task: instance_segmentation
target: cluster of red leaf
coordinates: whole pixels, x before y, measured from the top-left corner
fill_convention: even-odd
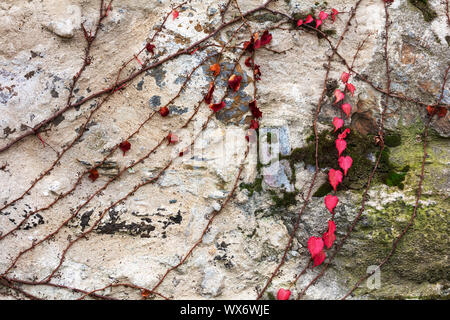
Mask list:
[[[350,129],[346,128],[345,130],[339,133],[335,143],[338,154],[338,163],[343,172],[332,168],[329,172],[329,181],[335,192],[336,193],[338,185],[342,182],[344,175],[347,175],[348,171],[352,166],[353,160],[350,156],[341,156],[347,147],[346,137],[350,133]],[[308,248],[314,261],[314,267],[322,264],[326,256],[323,250],[325,245],[329,250],[336,239],[335,234],[336,227],[335,223],[332,219],[328,221],[328,230],[323,234],[322,238],[318,237],[311,237],[308,242]],[[339,202],[337,195],[327,195],[324,200],[326,208],[328,209],[334,218],[334,210]],[[355,87],[348,82],[350,76],[348,73],[344,72],[341,77],[341,81],[345,84],[347,89],[353,94]],[[333,118],[333,124],[335,128],[334,133],[343,127],[344,120],[337,117]],[[345,94],[338,89],[335,91],[336,103],[345,99]],[[351,112],[351,105],[347,103],[341,105],[342,109],[348,118]]]
[[[266,32],[265,30],[260,38],[258,33],[256,33],[250,37],[252,38],[248,41],[244,42],[244,50],[245,50],[251,53],[261,47],[270,43],[272,39],[272,35],[266,30]]]
[[[333,8],[331,14],[329,14],[323,11],[320,11],[318,19],[313,19],[312,15],[308,15],[305,20],[301,19],[297,20],[297,25],[298,27],[304,24],[308,25],[317,29],[320,25],[322,25],[325,20],[331,15],[334,24],[336,15],[339,14],[339,11]],[[313,23],[315,20],[315,26]]]
[[[432,117],[437,114],[439,118],[445,117],[447,113],[447,108],[445,107],[433,107],[429,105],[428,107],[427,105],[427,110],[428,114]]]

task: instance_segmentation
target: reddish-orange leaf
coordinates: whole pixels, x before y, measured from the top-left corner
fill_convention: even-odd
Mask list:
[[[159,112],[162,117],[165,117],[170,114],[168,113],[170,112],[167,106],[163,106],[165,107],[161,107],[159,111]]]
[[[253,116],[253,117],[257,119],[262,117],[262,113],[258,107],[257,106],[256,100],[255,100],[251,102],[250,101],[249,106],[250,110]]]
[[[151,292],[149,290],[145,289],[141,291],[141,294],[143,298],[148,298],[150,296]]]
[[[239,89],[242,78],[241,76],[237,76],[233,74],[230,78],[228,83],[229,83],[230,88],[235,92]]]
[[[208,107],[214,112],[217,112],[224,108],[225,107],[225,103],[223,100],[222,102],[216,104],[212,104]]]
[[[131,147],[131,143],[127,141],[126,141],[119,143],[119,148],[122,150],[123,154],[124,156],[126,152],[129,151]]]
[[[443,107],[439,107],[438,112],[438,116],[439,118],[444,117],[446,116],[447,112],[447,108]]]
[[[88,178],[92,180],[94,182],[99,176],[98,170],[96,169],[92,169],[89,171],[90,175],[89,173]]]
[[[243,49],[248,51],[251,52],[254,50],[253,43],[254,45],[254,41],[253,36],[250,41],[246,41],[244,42]]]
[[[217,64],[215,64],[210,67],[211,71],[215,72],[214,73],[214,77],[215,76],[219,75],[221,69],[220,65],[216,63]]]
[[[173,20],[174,20],[179,16],[179,12],[177,10],[173,10],[172,12]]]
[[[207,104],[211,104],[213,94],[215,87],[215,86],[214,82],[211,82],[210,85],[209,90],[206,96],[205,97],[205,101]]]
[[[429,115],[434,115],[434,114],[436,110],[436,108],[429,105],[428,104],[427,108],[426,108]]]

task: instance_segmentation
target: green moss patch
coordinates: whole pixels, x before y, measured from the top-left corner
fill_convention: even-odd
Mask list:
[[[433,20],[437,17],[437,13],[430,7],[428,1],[426,0],[409,0],[410,3],[421,11],[423,15],[423,17],[426,22],[430,22]]]
[[[347,143],[347,148],[343,153],[352,157],[353,161],[353,165],[339,187],[341,191],[350,189],[357,190],[364,188],[373,169],[374,165],[374,160],[379,156],[379,147],[375,145],[373,136],[364,136],[353,130],[346,139]],[[402,140],[400,134],[396,133],[391,133],[386,136],[386,146],[381,157],[380,163],[374,177],[375,183],[381,183],[402,188],[404,187],[403,182],[410,167],[404,166],[399,168],[390,162],[390,147],[396,147],[400,145]],[[335,146],[335,142],[337,135],[329,131],[325,131],[319,134],[318,155],[318,160],[319,168],[333,168],[338,169],[338,152]],[[290,156],[281,157],[291,161],[291,168],[295,163],[302,162],[306,165],[310,165],[315,166],[315,148],[314,135],[307,139],[307,146],[293,150]],[[327,194],[332,190],[328,183],[324,183],[316,192],[313,196],[321,197]]]
[[[399,297],[407,297],[416,298],[436,294],[436,283],[450,280],[448,269],[445,257],[448,251],[448,227],[447,218],[449,213],[445,204],[440,204],[440,198],[429,198],[431,204],[419,206],[417,212],[414,223],[399,243],[396,250],[390,260],[381,270],[381,288],[376,290],[369,290],[363,284],[356,294],[370,294],[378,298]],[[392,248],[393,242],[401,233],[408,224],[413,212],[414,207],[402,201],[396,201],[383,205],[382,211],[368,206],[363,216],[364,224],[361,220],[357,225],[351,237],[353,241],[345,245],[340,255],[341,263],[352,284],[358,279],[365,274],[368,266],[379,264],[388,255]]]

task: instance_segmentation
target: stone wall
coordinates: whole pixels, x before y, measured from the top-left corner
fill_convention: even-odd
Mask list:
[[[67,245],[94,225],[94,230],[72,245],[50,283],[90,291],[119,282],[152,289],[167,270],[178,265],[196,242],[202,240],[185,262],[167,276],[156,292],[173,299],[255,299],[279,264],[301,209],[307,203],[284,263],[262,298],[272,299],[280,287],[286,288],[311,259],[306,245],[309,237],[322,235],[330,218],[322,199],[329,192],[327,173],[337,158],[334,148],[332,119],[342,115],[335,106],[333,93],[346,66],[335,56],[325,83],[328,56],[332,54],[329,43],[316,32],[281,23],[287,18],[262,9],[245,18],[255,33],[269,29],[273,37],[267,48],[258,50],[255,59],[263,74],[257,84],[257,103],[263,114],[258,135],[260,144],[251,143],[249,155],[245,158],[247,129],[251,119],[248,104],[254,99],[254,73],[240,60],[233,72],[244,77],[238,92],[227,96],[225,109],[216,113],[202,131],[211,110],[204,104],[195,112],[212,79],[211,61],[200,66],[190,78],[186,75],[209,54],[218,53],[242,21],[223,29],[203,44],[216,44],[179,56],[144,72],[112,95],[92,114],[80,139],[62,156],[60,162],[17,202],[0,211],[0,231],[3,235],[19,225],[27,215],[56,201],[50,208],[31,215],[18,230],[0,240],[0,273],[4,273],[18,254],[58,229],[55,236],[23,254],[0,283],[1,299],[24,298],[13,286],[43,299],[76,299],[81,294],[49,285],[27,285],[22,282],[43,281],[56,268]],[[325,273],[304,295],[309,299],[338,299],[347,293],[366,270],[386,257],[414,212],[423,155],[422,137],[427,119],[426,104],[435,104],[443,92],[441,104],[450,105],[450,83],[442,88],[445,71],[450,62],[450,22],[444,0],[396,0],[388,7],[390,23],[388,50],[392,91],[410,99],[390,97],[384,122],[386,147],[370,187],[362,216]],[[49,1],[5,0],[0,5],[0,148],[66,106],[72,81],[83,63],[86,43],[81,24],[88,30],[94,30],[99,16],[99,1],[73,0]],[[141,69],[141,63],[154,63],[203,39],[222,23],[221,12],[228,1],[192,0],[181,6],[176,20],[170,15],[155,40],[155,56],[145,50],[133,59],[158,30],[167,14],[180,2],[158,0],[115,0],[107,17],[103,20],[90,53],[92,60],[76,84],[72,104],[115,84],[119,68],[131,59],[120,75],[121,80]],[[449,149],[449,114],[442,118],[434,117],[430,124],[422,195],[414,223],[400,242],[390,261],[381,270],[381,286],[374,289],[364,283],[351,297],[358,299],[413,298],[448,298],[449,278],[448,266]],[[362,0],[338,51],[350,64],[360,43],[367,39],[354,62],[354,69],[372,83],[353,76],[356,93],[345,98],[354,107],[344,126],[351,128],[348,151],[356,162],[338,190],[339,202],[335,215],[337,243],[344,237],[361,208],[364,192],[379,149],[375,142],[385,101],[386,73],[384,50],[385,10],[382,0]],[[43,172],[50,168],[60,152],[74,141],[88,116],[107,95],[103,94],[63,113],[41,129],[38,137],[32,134],[0,153],[0,204],[6,204],[22,195]],[[342,13],[325,21],[320,30],[336,45],[356,1],[277,0],[267,7],[297,17],[335,8]],[[224,52],[214,95],[216,103],[224,92],[243,43],[250,36],[244,25]],[[124,154],[119,149],[98,169],[100,176],[94,183],[85,176],[72,194],[57,199],[74,185],[81,174],[103,159],[116,145],[128,137],[150,114],[169,102],[170,116],[162,117],[157,113],[130,139],[131,149]],[[309,200],[307,193],[314,174],[315,158],[313,120],[325,84],[326,90],[318,119],[320,169]],[[121,299],[140,299],[143,291],[117,285],[98,294]],[[149,157],[114,179],[122,169],[143,157],[171,131],[181,139],[177,144],[162,143]],[[307,269],[292,290],[294,298],[321,271],[321,266]],[[244,13],[261,5],[263,0],[238,0],[240,10]],[[224,17],[224,22],[241,17],[233,1]],[[152,180],[110,210],[106,209],[144,182]],[[178,154],[195,139],[195,144],[188,154],[178,158]],[[170,102],[188,77],[188,82],[178,98]],[[106,182],[108,187],[83,205]],[[77,215],[58,228],[83,204]],[[194,114],[187,128],[179,129]],[[213,222],[201,236],[212,216]]]

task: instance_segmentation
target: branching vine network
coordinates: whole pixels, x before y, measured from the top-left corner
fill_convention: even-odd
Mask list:
[[[82,25],[85,41],[84,55],[81,68],[72,78],[65,106],[44,120],[0,147],[0,153],[17,152],[13,147],[35,135],[45,146],[49,147],[40,134],[45,131],[51,131],[51,124],[53,120],[72,109],[83,105],[97,98],[95,106],[87,114],[75,138],[63,147],[55,150],[56,158],[37,178],[16,197],[1,205],[0,212],[13,207],[17,203],[24,200],[43,178],[51,174],[72,147],[80,141],[93,117],[112,96],[126,89],[139,75],[184,55],[196,54],[205,50],[209,53],[188,73],[176,94],[159,111],[152,111],[125,139],[116,142],[103,158],[92,167],[81,173],[71,187],[48,204],[29,212],[12,228],[6,229],[2,226],[0,241],[19,233],[30,218],[49,209],[78,190],[84,179],[96,180],[93,174],[129,140],[139,135],[140,130],[157,117],[167,116],[168,106],[178,99],[191,81],[194,74],[203,66],[219,64],[227,49],[237,55],[232,62],[231,75],[247,53],[246,65],[252,69],[253,81],[253,100],[255,109],[258,98],[257,80],[260,72],[256,63],[258,50],[248,51],[245,43],[234,45],[233,41],[241,30],[246,30],[253,42],[255,33],[248,19],[257,12],[265,11],[281,17],[280,21],[259,32],[278,29],[299,32],[304,36],[318,35],[327,42],[332,52],[327,58],[322,92],[314,112],[313,124],[315,147],[315,171],[280,261],[255,298],[261,299],[284,265],[299,227],[301,218],[306,212],[319,172],[319,134],[317,124],[326,95],[329,77],[333,62],[338,61],[357,79],[365,83],[384,96],[384,102],[378,125],[378,137],[379,153],[366,185],[358,213],[345,235],[341,238],[334,251],[315,278],[299,291],[297,298],[301,299],[310,287],[322,277],[351,234],[364,211],[368,193],[381,159],[384,147],[385,121],[390,98],[414,103],[420,107],[426,120],[423,136],[423,156],[415,205],[409,223],[393,243],[390,253],[378,264],[378,268],[383,267],[393,255],[398,244],[413,224],[421,198],[427,149],[428,130],[434,113],[427,113],[427,108],[450,108],[442,102],[450,66],[445,69],[440,98],[434,103],[421,101],[391,90],[391,67],[388,51],[391,20],[389,14],[390,1],[383,1],[385,15],[384,50],[386,86],[382,89],[356,70],[354,65],[370,34],[357,47],[351,64],[344,58],[339,49],[363,0],[358,0],[347,14],[347,22],[336,43],[331,37],[312,25],[306,24],[296,27],[296,18],[275,8],[276,0],[268,0],[259,6],[246,12],[242,11],[237,0],[229,0],[221,5],[221,22],[214,30],[201,39],[186,47],[159,59],[153,56],[154,43],[158,35],[163,32],[166,22],[172,14],[185,5],[188,1],[173,7],[164,17],[159,27],[141,50],[136,53],[117,70],[115,80],[108,88],[96,92],[77,102],[73,102],[75,88],[93,59],[91,50],[101,33],[101,25],[114,8],[113,1],[100,0],[97,22],[90,32]],[[24,255],[56,236],[96,197],[130,170],[154,154],[170,137],[171,131],[165,136],[143,156],[120,169],[118,174],[108,180],[79,204],[57,228],[13,257],[5,270],[0,271],[0,285],[9,289],[20,298],[42,299],[26,290],[31,287],[46,286],[73,292],[76,298],[117,299],[112,295],[106,295],[104,290],[119,287],[125,287],[139,292],[143,298],[173,299],[158,290],[170,273],[184,264],[203,241],[215,219],[232,201],[248,157],[251,144],[257,140],[259,126],[255,114],[250,129],[246,138],[247,144],[231,189],[218,210],[211,215],[198,239],[176,265],[166,270],[152,288],[146,288],[130,283],[111,283],[101,288],[79,288],[63,285],[52,281],[64,262],[67,252],[76,244],[96,229],[109,211],[126,200],[144,186],[154,183],[171,167],[176,159],[186,155],[214,117],[216,111],[213,109],[186,149],[164,163],[162,167],[153,177],[134,185],[127,194],[117,199],[101,211],[100,215],[86,231],[69,240],[59,256],[59,262],[45,278],[33,281],[12,277],[10,273]],[[218,72],[214,72],[211,83],[201,90],[203,98],[196,105],[189,117],[179,129],[186,128],[193,122],[203,104],[209,105],[221,68]],[[226,44],[216,44],[213,37],[230,28],[232,32]],[[312,259],[309,259],[305,266],[292,281],[291,287],[295,286],[300,278],[310,267]],[[349,297],[373,272],[362,277],[342,299]],[[122,74],[135,61],[141,66],[123,79]],[[227,14],[233,7],[239,14],[227,21]],[[222,103],[232,89],[227,86],[218,104]],[[449,0],[445,2],[447,20],[450,27]],[[263,49],[276,54],[283,53],[268,47]],[[208,52],[209,47],[220,47],[220,51]]]

